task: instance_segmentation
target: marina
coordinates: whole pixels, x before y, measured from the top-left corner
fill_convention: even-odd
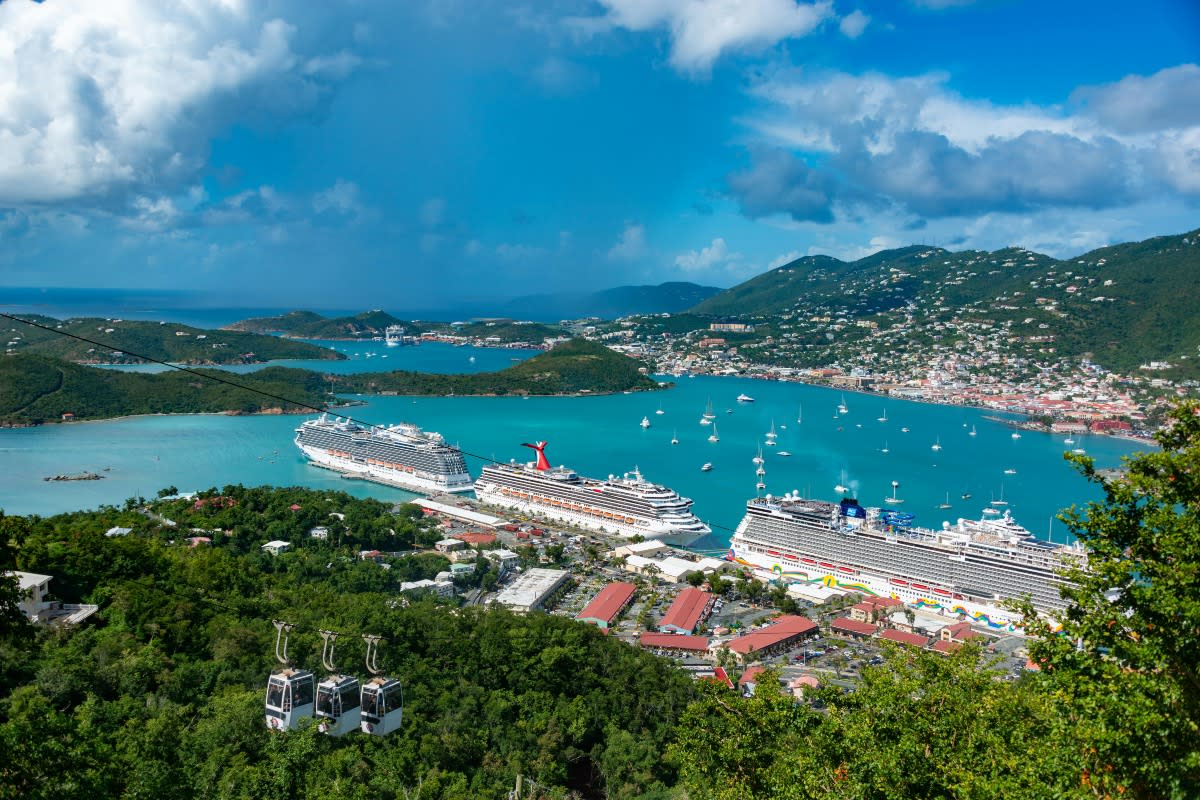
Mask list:
[[[580,474],[601,476],[629,472],[635,467],[686,497],[695,498],[694,513],[714,530],[692,546],[707,549],[725,548],[748,499],[756,494],[754,471],[746,469],[776,419],[793,415],[798,406],[827,407],[837,404],[841,393],[808,385],[737,378],[696,377],[658,393],[569,398],[535,397],[363,397],[345,413],[374,425],[408,422],[443,434],[449,444],[463,449],[469,474],[477,478],[486,460],[524,459],[520,442],[546,438]],[[984,418],[983,410],[888,399],[889,426],[904,425],[914,433],[894,439],[887,454],[879,452],[877,423],[858,429],[821,416],[783,430],[776,424],[776,450],[792,454],[774,461],[765,479],[766,491],[836,501],[835,484],[868,504],[881,501],[894,480],[902,481],[905,507],[925,528],[977,516],[989,497],[1002,496],[1019,520],[1046,520],[1073,503],[1081,504],[1101,496],[1065,461],[1062,438],[1036,432],[1012,441],[1010,427]],[[341,489],[355,495],[400,500],[413,496],[405,491],[364,481],[343,481],[337,473],[309,466],[292,444],[295,429],[310,416],[181,415],[140,417],[0,431],[0,457],[10,478],[0,485],[0,507],[7,513],[49,514],[107,504],[120,505],[130,496],[148,496],[170,484],[185,492],[232,483],[294,485]],[[1081,435],[1099,468],[1119,468],[1121,456],[1146,446],[1112,437]],[[721,418],[719,442],[706,441],[712,430],[695,424],[695,409],[706,409],[710,400],[737,407]],[[103,470],[107,480],[46,483],[40,476]],[[446,372],[466,361],[461,348],[441,348]],[[628,422],[651,414],[664,424],[644,430]],[[432,351],[431,346],[391,348],[405,355]],[[377,368],[375,358],[354,361],[363,372]],[[934,454],[928,443],[940,434],[945,449]],[[754,404],[735,404],[739,392],[756,397]],[[956,499],[951,509],[940,508],[948,494]],[[381,342],[361,345],[385,353]],[[1067,535],[1059,525],[1055,537]]]

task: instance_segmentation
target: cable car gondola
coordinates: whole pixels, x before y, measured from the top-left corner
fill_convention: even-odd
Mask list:
[[[358,730],[360,725],[360,683],[358,677],[337,674],[334,664],[334,648],[338,634],[332,631],[324,630],[319,631],[324,641],[322,656],[322,662],[329,675],[317,685],[315,708],[313,714],[319,721],[319,729],[328,735],[339,736],[354,730]]]
[[[285,622],[276,620],[274,624],[277,629],[276,657],[284,668],[273,673],[269,678],[265,701],[265,720],[268,727],[275,730],[296,730],[304,719],[312,718],[314,698],[314,675],[306,670],[290,668],[287,656],[287,638],[293,626]]]
[[[363,637],[367,644],[366,667],[373,677],[363,684],[361,692],[361,730],[365,733],[380,736],[386,735],[401,727],[403,711],[403,688],[399,680],[382,676],[376,662],[379,636],[365,635]]]

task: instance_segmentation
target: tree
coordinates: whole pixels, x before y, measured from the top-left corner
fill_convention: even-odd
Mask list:
[[[705,576],[703,572],[697,570],[689,572],[684,576],[687,583],[692,586],[697,588],[704,584],[705,580]]]
[[[1066,573],[1074,584],[1063,589],[1069,604],[1057,635],[1026,606],[1026,627],[1041,636],[1031,648],[1031,657],[1042,667],[1048,687],[1065,701],[1061,734],[1074,742],[1082,762],[1077,780],[1100,794],[1153,798],[1191,797],[1200,783],[1200,538],[1200,405],[1193,402],[1180,405],[1168,413],[1169,426],[1155,437],[1162,451],[1137,455],[1127,460],[1125,476],[1101,477],[1089,458],[1068,456],[1088,479],[1102,487],[1105,499],[1063,516],[1075,537],[1087,548],[1087,570],[1076,567]]]

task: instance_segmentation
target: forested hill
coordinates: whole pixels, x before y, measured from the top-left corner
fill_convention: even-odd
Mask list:
[[[294,311],[277,316],[246,319],[227,326],[228,330],[282,334],[289,337],[312,339],[339,340],[370,338],[384,335],[387,327],[394,325],[407,326],[411,324],[400,320],[381,310],[372,310],[351,316],[328,318],[311,311]]]
[[[307,407],[325,407],[331,400],[330,389],[340,393],[435,395],[550,395],[652,390],[659,385],[639,371],[641,363],[597,343],[577,338],[499,372],[453,375],[410,372],[364,373],[349,375],[327,375],[314,371],[272,366],[246,375],[200,370],[247,388],[241,389],[191,373],[172,371],[156,374],[130,373],[84,366],[39,356],[10,356],[0,360],[0,424],[23,425],[61,420],[66,413],[76,420],[108,418],[135,414],[224,412],[263,413],[303,411]],[[269,393],[275,397],[260,396],[254,389]],[[279,396],[295,402],[280,402]]]
[[[36,636],[12,614],[0,589],[0,797],[27,800],[96,800],[121,797],[283,800],[329,798],[459,800],[503,797],[520,774],[542,787],[541,797],[663,798],[676,773],[662,757],[677,718],[692,696],[691,680],[668,663],[569,619],[398,600],[401,582],[433,577],[450,565],[439,553],[387,559],[390,569],[355,557],[360,549],[401,551],[442,538],[414,505],[393,512],[388,504],[329,491],[230,487],[191,499],[154,503],[154,512],[178,524],[168,528],[126,506],[45,518],[0,517],[0,570],[17,569],[53,576],[52,591],[62,601],[102,604],[89,626],[61,636],[52,631]],[[264,687],[275,663],[273,618],[297,625],[287,650],[295,665],[321,673],[319,629],[339,630],[336,664],[348,674],[365,675],[360,634],[380,634],[379,665],[404,683],[403,727],[384,739],[355,732],[337,739],[318,733],[315,725],[288,735],[266,730],[263,709]],[[273,558],[260,548],[272,538],[295,542],[295,550]],[[190,548],[179,531],[202,530],[212,543]],[[473,581],[495,580],[495,568],[479,557]],[[103,533],[113,525],[134,528],[128,537],[108,538]],[[318,524],[329,528],[329,540],[312,540],[307,531]]]
[[[337,392],[388,393],[419,395],[550,395],[652,390],[658,387],[657,383],[639,371],[644,365],[601,344],[579,338],[560,343],[552,349],[501,371],[458,375],[431,374],[402,371],[329,376]]]
[[[318,373],[272,366],[250,375],[237,375],[216,370],[197,370],[200,374],[210,373],[248,388],[242,389],[186,372],[170,371],[158,374],[129,373],[79,365],[65,361],[32,355],[16,355],[0,358],[0,425],[27,425],[60,420],[68,414],[75,420],[98,419],[137,414],[229,412],[240,413],[286,412],[303,410],[299,404],[322,407],[327,403],[326,386]],[[288,398],[296,403],[285,403],[252,390]]]
[[[1151,360],[1183,364],[1200,356],[1200,235],[1199,231],[1113,246],[1061,260],[1017,247],[992,252],[976,251],[952,252],[937,247],[917,246],[889,250],[849,263],[825,255],[804,257],[751,279],[695,306],[691,312],[712,317],[730,316],[745,320],[790,315],[800,318],[833,317],[874,322],[882,328],[908,320],[950,322],[956,317],[1012,323],[1008,331],[1014,338],[1040,342],[1064,356],[1091,355],[1099,364],[1124,371]]]
[[[206,330],[176,323],[96,318],[78,318],[62,320],[38,316],[31,320],[54,330],[50,331],[5,320],[8,350],[21,354],[35,354],[82,363],[142,363],[132,353],[164,361],[196,365],[258,363],[275,359],[340,360],[346,356],[330,349],[262,334],[222,330]],[[55,330],[103,343],[99,346],[65,336]]]

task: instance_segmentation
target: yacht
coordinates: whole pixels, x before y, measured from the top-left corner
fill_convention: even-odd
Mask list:
[[[740,393],[736,398],[737,402],[746,403],[750,403],[754,402],[754,398],[744,393]]]
[[[648,418],[648,416],[644,416],[639,425],[643,428],[650,428],[651,424]]]
[[[701,466],[700,471],[705,472],[713,471],[713,466],[710,462],[706,462]]]
[[[713,426],[713,430],[708,439],[709,442],[715,443],[719,441],[719,438],[716,424],[714,421]]]

